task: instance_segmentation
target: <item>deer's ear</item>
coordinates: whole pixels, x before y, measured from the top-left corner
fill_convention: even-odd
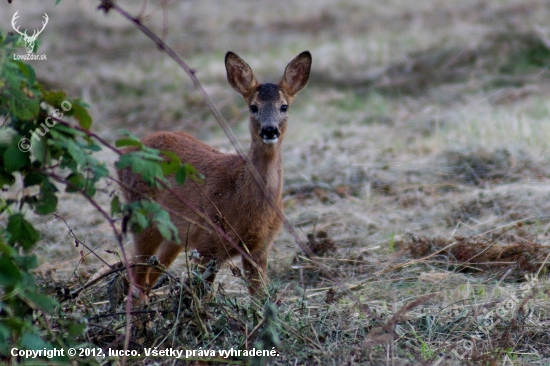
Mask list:
[[[309,77],[312,61],[312,57],[309,51],[304,51],[291,61],[286,68],[282,79],[279,84],[286,93],[292,97],[304,88],[307,84]]]
[[[232,52],[227,52],[225,59],[225,63],[227,74],[227,78],[229,83],[233,89],[245,96],[249,95],[259,84],[255,78],[250,66],[236,54]]]

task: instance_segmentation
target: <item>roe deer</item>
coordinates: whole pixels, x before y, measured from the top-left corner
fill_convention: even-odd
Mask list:
[[[305,51],[292,60],[287,66],[279,84],[268,83],[260,84],[256,79],[249,65],[233,52],[226,53],[225,62],[228,81],[232,88],[242,95],[250,113],[249,124],[251,143],[247,158],[263,180],[260,187],[244,161],[238,154],[223,153],[183,132],[158,132],[148,136],[142,141],[146,146],[175,153],[184,162],[189,163],[205,177],[203,185],[188,180],[181,186],[177,186],[173,177],[168,178],[175,192],[204,214],[203,219],[164,189],[154,191],[128,168],[118,171],[126,199],[130,201],[138,200],[143,193],[153,195],[159,204],[192,219],[204,226],[209,226],[204,217],[220,225],[231,239],[250,255],[248,260],[243,254],[243,266],[248,282],[248,291],[254,295],[267,281],[266,272],[268,252],[283,223],[281,215],[283,174],[281,146],[287,126],[288,109],[296,94],[306,86],[311,68],[311,53]],[[201,263],[205,264],[212,259],[223,261],[238,254],[239,250],[215,232],[211,233],[176,216],[170,215],[182,240],[188,240],[189,247],[197,249],[201,255]],[[161,263],[168,268],[185,246],[163,239],[158,229],[152,226],[134,235],[135,255],[136,262],[144,262],[155,254]],[[142,293],[153,285],[160,273],[154,270],[136,267],[133,271],[136,284]],[[206,280],[212,284],[214,273]],[[264,192],[270,195],[271,199],[265,197]]]

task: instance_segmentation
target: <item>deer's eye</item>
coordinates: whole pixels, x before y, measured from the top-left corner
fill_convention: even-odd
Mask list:
[[[258,112],[258,107],[255,105],[251,105],[249,108],[251,113],[255,114],[256,113]]]
[[[288,105],[283,105],[280,107],[280,111],[283,112],[287,112],[288,108]]]

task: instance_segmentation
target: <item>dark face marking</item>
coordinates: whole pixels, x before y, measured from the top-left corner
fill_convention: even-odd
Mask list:
[[[279,91],[282,89],[278,85],[270,83],[265,83],[260,85],[257,89],[258,94],[257,95],[258,100],[264,102],[277,100],[280,98]]]

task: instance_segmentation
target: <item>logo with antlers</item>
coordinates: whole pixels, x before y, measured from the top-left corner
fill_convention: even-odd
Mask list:
[[[47,14],[45,13],[43,18],[46,20],[42,23],[43,25],[41,30],[34,30],[32,36],[27,35],[27,29],[24,30],[24,32],[19,31],[19,26],[16,27],[16,19],[19,18],[17,10],[12,18],[12,22],[11,23],[13,28],[17,33],[21,35],[25,43],[25,47],[29,55],[33,51],[36,39],[43,31],[47,24],[49,19]]]

